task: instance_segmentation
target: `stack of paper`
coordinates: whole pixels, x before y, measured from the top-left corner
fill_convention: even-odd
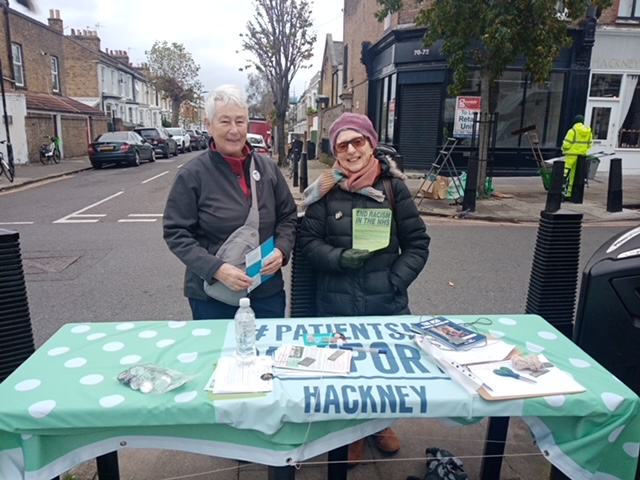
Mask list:
[[[262,356],[258,356],[252,365],[239,365],[234,357],[222,357],[218,360],[217,367],[204,388],[216,394],[243,393],[252,393],[269,392],[273,390],[273,384],[272,361],[271,357]]]
[[[318,347],[301,345],[285,344],[278,348],[274,354],[274,360],[273,367],[278,370],[279,374],[286,375],[307,375],[311,374],[344,375],[348,374],[350,371],[352,355],[351,351],[338,348]]]

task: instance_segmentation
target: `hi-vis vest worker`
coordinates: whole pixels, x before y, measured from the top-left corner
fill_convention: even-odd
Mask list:
[[[586,155],[591,146],[593,141],[591,128],[584,125],[584,118],[581,114],[574,117],[574,125],[567,133],[562,145],[562,152],[565,156],[565,170],[567,172],[567,183],[565,191],[565,198],[571,197],[572,189],[575,177],[577,158],[580,155]]]

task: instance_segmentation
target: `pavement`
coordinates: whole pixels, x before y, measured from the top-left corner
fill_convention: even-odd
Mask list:
[[[463,427],[454,427],[435,419],[399,420],[394,427],[403,445],[396,456],[387,456],[378,451],[370,437],[365,450],[365,462],[349,471],[349,480],[405,480],[409,474],[423,478],[426,472],[424,452],[426,447],[437,447],[449,450],[461,459],[470,479],[477,479],[481,468],[483,447],[486,433],[486,421]],[[120,478],[124,480],[214,479],[219,480],[250,480],[267,478],[266,467],[239,461],[175,451],[124,449],[119,452]],[[519,223],[538,222],[547,197],[540,177],[505,177],[493,179],[496,195],[477,201],[475,212],[462,212],[461,207],[451,200],[416,199],[421,213],[426,217],[433,216],[462,221],[468,220]],[[623,203],[626,207],[620,212],[607,212],[607,174],[600,172],[585,190],[583,204],[564,203],[562,208],[583,213],[583,223],[596,223],[624,221],[640,223],[640,176],[628,176],[623,179]],[[500,480],[538,480],[550,478],[550,465],[535,445],[525,424],[515,417],[510,423],[507,446]],[[12,185],[4,177],[0,178],[0,194],[10,194],[12,189],[26,188],[53,178],[69,175],[92,168],[87,157],[62,160],[60,164],[43,165],[39,164],[16,166],[16,178]],[[327,480],[327,455],[322,455],[304,462],[296,473],[297,480]],[[81,464],[60,478],[64,480],[91,480],[96,478],[96,466],[93,460]],[[406,182],[414,196],[421,188],[423,172],[407,172],[410,178]],[[308,164],[308,183],[314,181],[322,171],[328,167],[312,159]],[[299,204],[302,198],[301,189],[289,180],[294,197]]]
[[[539,221],[541,211],[545,209],[547,194],[539,176],[529,177],[493,177],[493,186],[495,190],[490,197],[477,200],[475,211],[463,211],[461,206],[452,200],[443,199],[421,198],[419,190],[430,184],[424,181],[424,172],[407,171],[408,178],[406,182],[413,196],[418,195],[415,200],[421,215],[464,220],[475,220],[493,222],[526,223]],[[617,222],[622,221],[640,223],[640,175],[623,176],[622,210],[618,212],[607,212],[608,176],[607,172],[596,173],[595,179],[589,181],[584,191],[583,204],[564,202],[561,208],[583,214],[583,223]],[[63,160],[58,164],[42,164],[16,165],[16,177],[13,183],[9,183],[5,176],[0,177],[0,192],[18,188],[92,168],[87,156]],[[308,184],[312,183],[327,166],[316,160],[309,160],[308,165]],[[292,193],[298,204],[302,202],[302,194],[299,185],[294,187],[291,178],[289,182]]]

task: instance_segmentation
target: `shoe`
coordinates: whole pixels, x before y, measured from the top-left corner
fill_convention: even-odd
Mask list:
[[[348,449],[348,468],[354,467],[360,463],[363,457],[363,454],[366,441],[366,437],[349,444]]]
[[[386,453],[396,453],[400,448],[400,441],[392,428],[388,427],[374,435],[374,440],[377,448]]]

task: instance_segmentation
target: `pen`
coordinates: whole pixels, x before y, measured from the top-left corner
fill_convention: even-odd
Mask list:
[[[387,354],[387,349],[373,348],[361,347],[357,346],[345,345],[339,345],[338,347],[339,349],[370,353],[379,354]]]

